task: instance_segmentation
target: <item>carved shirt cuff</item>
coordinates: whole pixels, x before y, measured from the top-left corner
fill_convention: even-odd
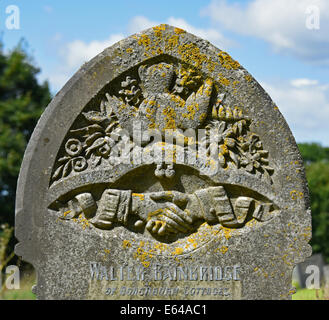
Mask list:
[[[206,221],[211,224],[220,223],[234,220],[235,218],[229,198],[228,199],[225,189],[221,186],[216,187],[212,187],[196,191],[195,193],[200,203],[201,208],[203,212],[203,216]]]
[[[125,225],[127,222],[128,218],[131,199],[131,190],[124,191],[113,189],[108,189],[104,191],[104,192],[99,203],[99,209],[98,207],[99,212],[103,217],[106,216],[113,221],[117,221]]]

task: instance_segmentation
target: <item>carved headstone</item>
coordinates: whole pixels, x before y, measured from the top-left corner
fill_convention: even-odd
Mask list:
[[[251,75],[225,52],[183,30],[166,25],[161,25],[129,37],[110,47],[82,67],[55,97],[41,117],[26,151],[18,183],[16,210],[16,253],[35,267],[38,281],[34,290],[39,299],[289,299],[293,293],[291,281],[293,267],[310,255],[311,219],[303,163],[294,139],[278,108]]]

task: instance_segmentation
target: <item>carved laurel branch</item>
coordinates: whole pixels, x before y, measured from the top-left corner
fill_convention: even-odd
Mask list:
[[[65,155],[56,161],[59,165],[52,176],[52,182],[67,176],[72,172],[80,172],[85,170],[89,167],[94,168],[101,163],[103,159],[108,159],[112,148],[116,142],[113,139],[113,133],[119,128],[119,124],[113,111],[109,104],[104,99],[100,106],[100,111],[91,111],[82,113],[85,118],[90,124],[90,125],[74,130],[70,130],[70,134],[65,144]]]

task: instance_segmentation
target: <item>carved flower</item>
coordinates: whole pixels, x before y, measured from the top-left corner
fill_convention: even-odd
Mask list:
[[[72,157],[77,156],[81,153],[82,149],[82,145],[80,141],[77,139],[70,139],[66,142],[65,147],[65,149],[68,155],[69,155]]]
[[[256,134],[252,134],[245,142],[241,143],[241,147],[243,151],[243,155],[242,159],[240,163],[248,172],[253,173],[259,173],[264,174],[270,178],[270,176],[274,170],[272,167],[268,166],[269,162],[268,158],[268,151],[264,150],[262,143],[259,138]]]
[[[82,157],[77,157],[73,159],[72,160],[72,167],[73,171],[78,172],[80,172],[86,169],[88,165],[86,160]]]
[[[121,96],[124,102],[130,105],[136,105],[140,103],[141,101],[141,96],[142,92],[140,88],[138,86],[138,82],[136,79],[132,79],[130,76],[127,76],[125,81],[121,82],[121,87],[124,88],[119,91],[119,95]]]
[[[214,121],[211,125],[207,127],[207,136],[201,141],[201,145],[207,149],[207,154],[210,155],[218,154],[218,160],[221,167],[225,167],[231,160],[238,168],[239,164],[239,159],[237,153],[237,149],[235,148],[237,144],[236,135],[233,131],[232,126],[223,121]]]

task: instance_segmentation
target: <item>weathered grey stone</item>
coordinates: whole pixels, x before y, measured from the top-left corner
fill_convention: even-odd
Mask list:
[[[227,54],[209,43],[179,29],[164,24],[125,39],[107,49],[82,67],[56,96],[44,112],[27,147],[18,183],[16,207],[16,236],[19,242],[15,253],[35,266],[38,281],[35,290],[39,299],[289,299],[292,294],[291,280],[293,267],[310,255],[311,219],[303,163],[294,139],[278,108],[262,88],[244,68]],[[146,132],[154,137],[151,143]],[[193,139],[196,129],[201,129]]]

